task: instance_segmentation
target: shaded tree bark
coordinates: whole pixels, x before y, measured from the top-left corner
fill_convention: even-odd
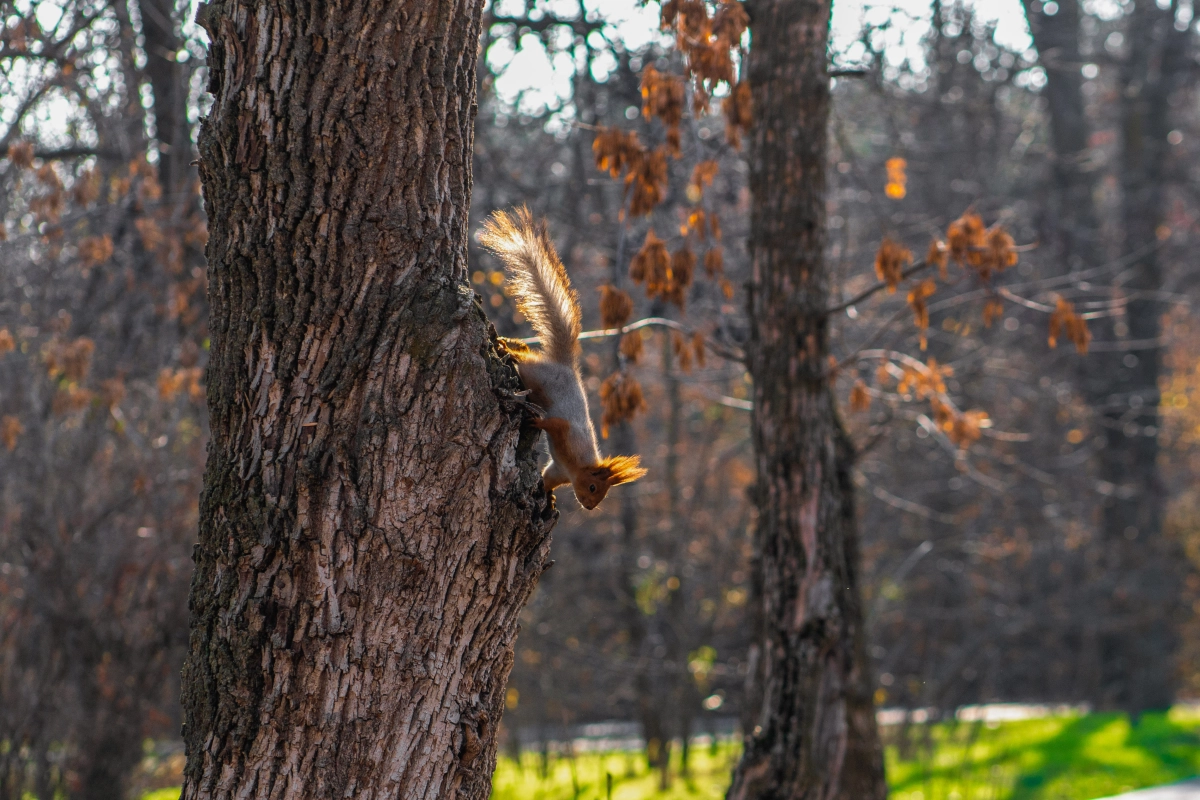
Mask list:
[[[1144,711],[1166,709],[1174,702],[1176,631],[1170,622],[1178,605],[1179,577],[1162,529],[1167,495],[1158,469],[1159,379],[1162,370],[1161,321],[1164,307],[1155,293],[1163,288],[1159,227],[1165,223],[1170,96],[1186,68],[1182,62],[1187,33],[1175,30],[1176,1],[1165,11],[1153,0],[1137,0],[1128,17],[1129,53],[1121,68],[1121,154],[1117,169],[1121,189],[1122,255],[1131,261],[1114,288],[1114,299],[1126,299],[1125,315],[1113,324],[1108,339],[1126,340],[1130,350],[1098,353],[1090,365],[1086,386],[1094,407],[1102,414],[1106,444],[1100,452],[1100,477],[1116,488],[1102,506],[1101,530],[1107,578],[1103,583],[1115,629],[1100,635],[1101,701],[1105,706],[1123,709],[1136,718]]]
[[[534,429],[522,425],[516,373],[496,355],[494,336],[466,284],[466,244],[480,8],[478,0],[350,0],[329,4],[225,0],[203,7],[214,105],[200,132],[201,173],[210,225],[208,248],[212,345],[208,384],[211,432],[192,594],[191,647],[183,678],[187,759],[183,798],[273,797],[487,798],[518,616],[545,564],[555,511],[537,472]]]
[[[751,206],[749,313],[752,323],[747,365],[754,380],[753,436],[758,470],[755,587],[761,607],[755,673],[747,703],[750,717],[743,754],[727,796],[731,798],[885,798],[886,788],[866,663],[863,613],[858,584],[857,524],[850,470],[853,452],[837,413],[828,362],[828,328],[824,310],[829,303],[831,275],[824,262],[826,141],[830,99],[827,57],[829,0],[757,0],[751,6],[751,47],[747,67],[755,109],[749,151]]]
[[[1175,6],[1165,10],[1152,1],[1134,3],[1127,24],[1128,53],[1119,69],[1121,146],[1117,175],[1121,190],[1121,254],[1131,261],[1114,283],[1113,301],[1127,300],[1124,315],[1100,321],[1099,339],[1125,342],[1130,349],[1091,353],[1083,366],[1082,390],[1097,414],[1106,446],[1097,452],[1097,474],[1113,489],[1100,506],[1100,574],[1093,584],[1098,607],[1105,609],[1098,635],[1098,681],[1089,698],[1102,707],[1125,710],[1136,717],[1145,710],[1166,708],[1174,701],[1175,634],[1170,624],[1163,624],[1163,613],[1170,619],[1178,589],[1169,546],[1161,533],[1166,499],[1157,466],[1161,315],[1164,309],[1153,293],[1162,288],[1162,270],[1157,246],[1159,226],[1164,222],[1170,97],[1180,76],[1187,33],[1174,30]],[[1086,106],[1081,75],[1080,4],[1063,2],[1054,16],[1024,3],[1039,56],[1047,72],[1046,90],[1055,155],[1056,233],[1064,262],[1071,270],[1103,263]]]

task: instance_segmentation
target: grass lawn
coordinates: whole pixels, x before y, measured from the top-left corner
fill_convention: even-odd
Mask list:
[[[1146,715],[1133,730],[1125,717],[1115,714],[1072,715],[1001,723],[953,722],[910,728],[902,758],[897,728],[888,729],[887,765],[892,800],[1089,800],[1200,775],[1200,710],[1174,709],[1170,714]],[[660,792],[658,775],[649,773],[642,755],[629,752],[581,753],[575,759],[551,755],[544,778],[541,755],[524,753],[520,764],[502,756],[494,776],[492,800],[607,800],[607,776],[612,775],[612,800],[715,800],[722,798],[739,748],[725,741],[715,746],[693,746],[688,777],[678,775],[678,748],[674,748],[675,768],[670,788]],[[177,800],[178,788],[145,794],[142,800]]]

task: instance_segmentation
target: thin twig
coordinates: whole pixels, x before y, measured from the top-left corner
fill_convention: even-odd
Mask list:
[[[620,335],[649,326],[664,327],[690,335],[694,333],[677,321],[659,317],[649,317],[628,324],[620,328],[600,329],[583,332],[577,337],[581,340],[603,338]],[[741,349],[727,346],[720,343],[705,334],[704,338],[706,349],[727,360],[745,363],[745,354]],[[526,344],[535,344],[540,343],[540,337],[529,337],[516,340]]]
[[[895,285],[884,282],[880,282],[867,289],[850,299],[844,302],[826,309],[824,313],[828,315],[844,310],[859,303],[885,288]],[[904,280],[926,269],[932,265],[923,259],[902,272],[900,278]]]

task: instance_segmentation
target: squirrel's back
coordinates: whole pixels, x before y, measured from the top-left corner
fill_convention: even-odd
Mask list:
[[[542,348],[548,358],[561,364],[574,365],[579,352],[578,337],[581,330],[581,314],[578,300],[544,225],[535,223],[527,208],[521,207],[513,213],[497,212],[486,222],[480,241],[506,264],[511,292],[516,299],[517,309],[528,319],[541,340]]]

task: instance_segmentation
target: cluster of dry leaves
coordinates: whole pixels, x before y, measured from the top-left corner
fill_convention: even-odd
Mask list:
[[[208,235],[205,221],[198,211],[182,222],[169,217],[170,210],[159,204],[163,192],[155,168],[140,156],[105,180],[97,168],[86,169],[73,177],[68,188],[55,162],[38,162],[32,143],[21,141],[11,145],[6,154],[13,167],[31,174],[37,189],[28,202],[36,230],[50,257],[58,258],[68,244],[63,216],[71,205],[83,211],[100,201],[110,204],[126,203],[135,212],[133,223],[145,252],[152,254],[172,278],[166,297],[155,309],[161,315],[189,326],[195,324],[204,308],[195,300],[204,289],[204,274],[199,268],[185,274],[184,247],[202,247]],[[0,327],[0,359],[13,352],[36,353],[56,390],[50,406],[53,413],[63,415],[96,407],[115,408],[125,396],[126,388],[122,376],[105,379],[90,388],[86,385],[96,345],[91,338],[66,336],[71,324],[70,314],[60,311],[47,338],[34,326],[13,331]],[[74,243],[74,265],[83,276],[112,260],[116,249],[110,233],[83,237]],[[164,369],[158,380],[159,396],[169,401],[184,388],[194,401],[202,398],[201,371],[192,362],[177,369]],[[0,441],[11,452],[25,429],[19,418],[9,415],[0,420]],[[124,270],[127,282],[135,281],[132,270]],[[7,236],[5,225],[0,224],[0,240]]]
[[[948,280],[947,266],[950,260],[973,272],[984,286],[990,289],[992,277],[1018,263],[1018,250],[1010,233],[999,223],[987,228],[979,215],[969,211],[948,225],[944,240],[935,237],[930,244],[923,263],[914,266],[911,250],[888,236],[882,240],[875,257],[875,272],[887,292],[894,293],[901,282],[914,273],[929,267],[936,267],[942,280]],[[952,374],[952,369],[931,358],[927,364],[915,363],[902,365],[896,394],[929,400],[935,424],[958,447],[964,449],[979,438],[981,429],[989,426],[988,414],[979,410],[961,412],[953,406],[945,392],[944,377]],[[1090,336],[1085,320],[1066,299],[1059,298],[1049,321],[1049,345],[1055,347],[1060,334],[1072,342],[1080,353],[1086,353]],[[934,278],[924,278],[907,292],[907,302],[913,313],[915,327],[919,330],[921,351],[927,348],[926,332],[929,326],[928,300],[937,292],[938,284]],[[870,405],[870,391],[861,379],[851,389],[849,400],[852,411],[866,411]],[[1003,302],[997,294],[992,294],[985,303],[982,313],[984,325],[988,327],[1005,312]],[[893,158],[887,164],[889,196],[894,196],[893,184],[903,187],[903,164],[893,164]],[[894,366],[889,362],[879,369],[877,382],[881,390],[890,376],[889,368]]]
[[[592,142],[597,168],[625,182],[629,213],[635,217],[649,215],[667,196],[669,158],[682,156],[680,127],[686,113],[689,89],[693,114],[709,113],[713,95],[721,87],[729,87],[722,105],[728,141],[736,148],[752,120],[751,92],[747,83],[737,81],[737,57],[750,20],[740,0],[721,0],[713,5],[703,0],[669,0],[662,5],[661,28],[673,32],[683,65],[681,76],[664,72],[650,64],[641,75],[642,115],[647,120],[658,120],[664,127],[664,143],[654,148],[643,145],[635,132],[601,127]],[[717,175],[718,163],[704,160],[695,166],[685,192],[690,206],[679,232],[683,243],[672,252],[651,227],[630,264],[630,279],[645,288],[647,297],[683,307],[700,262],[709,278],[718,281],[727,299],[732,297],[733,287],[725,277],[720,220],[703,206],[704,193]],[[612,424],[628,420],[645,407],[641,387],[625,366],[638,363],[645,345],[640,329],[625,333],[620,343],[621,365],[601,386],[602,436]],[[632,315],[633,299],[616,287],[602,287],[601,318],[606,329],[622,328]],[[672,349],[682,370],[705,361],[704,336],[698,332],[689,338],[676,331],[672,335]]]
[[[895,394],[903,398],[914,396],[919,400],[928,400],[934,424],[959,450],[964,450],[980,438],[982,429],[990,427],[991,423],[988,414],[982,410],[960,411],[948,397],[945,379],[953,374],[952,366],[939,364],[935,358],[930,358],[925,364],[912,359],[898,366],[890,361],[884,363],[877,371],[876,382],[882,392],[893,379],[896,379]],[[850,391],[850,405],[853,411],[866,411],[870,405],[870,392],[865,383],[859,379]]]

